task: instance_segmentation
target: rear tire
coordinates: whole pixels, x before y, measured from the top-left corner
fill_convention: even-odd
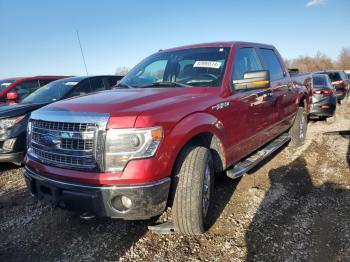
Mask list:
[[[212,157],[209,149],[199,146],[193,147],[186,147],[181,154],[175,168],[175,177],[178,182],[175,193],[174,201],[172,209],[172,216],[175,228],[178,232],[190,235],[195,235],[204,233],[209,226],[209,215],[211,212],[212,202],[214,190],[214,169]]]
[[[307,113],[304,107],[299,107],[297,113],[295,120],[290,130],[291,140],[290,146],[294,147],[298,147],[304,144],[305,143],[307,128]]]

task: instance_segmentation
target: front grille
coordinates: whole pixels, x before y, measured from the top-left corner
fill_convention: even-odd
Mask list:
[[[95,139],[97,134],[98,126],[97,124],[85,123],[78,123],[58,122],[38,120],[31,120],[30,141],[28,152],[27,153],[45,164],[76,169],[94,169],[97,165],[95,149]]]
[[[65,155],[52,154],[54,153],[44,151],[34,147],[32,149],[32,153],[38,158],[44,162],[48,162],[54,164],[61,165],[59,166],[76,167],[81,167],[81,168],[85,167],[94,168],[95,164],[92,158],[78,157],[77,157]]]
[[[80,139],[67,139],[63,138],[62,140],[61,138],[61,148],[65,149],[78,150],[92,150],[93,148],[93,140],[91,139],[84,140]]]
[[[97,126],[97,124],[85,123],[73,123],[57,122],[38,120],[32,120],[32,124],[37,127],[51,130],[70,131],[74,131],[81,132],[94,130]]]

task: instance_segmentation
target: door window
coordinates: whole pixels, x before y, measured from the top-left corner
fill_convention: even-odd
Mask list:
[[[89,80],[86,80],[76,86],[69,96],[70,97],[85,95],[91,92],[92,89],[91,88]]]
[[[244,73],[248,72],[253,71],[263,70],[262,66],[256,53],[255,49],[250,47],[248,48],[242,48],[237,50],[234,61],[234,69],[232,75],[232,80],[238,80],[243,79]]]
[[[41,87],[55,80],[56,79],[43,79],[39,80],[40,82],[40,87]]]
[[[30,81],[25,81],[16,86],[9,91],[14,91],[18,93],[19,95],[19,100],[21,100],[23,99],[36,90],[40,87],[39,82],[38,80],[34,80]]]
[[[274,51],[270,49],[265,49],[263,48],[258,50],[262,58],[264,64],[266,68],[266,70],[269,70],[270,74],[270,78],[272,81],[282,79],[284,76],[283,70],[280,62]]]
[[[106,82],[108,87],[110,87],[107,89],[111,89],[111,87],[113,87],[118,83],[116,82],[122,78],[116,77],[112,76],[114,77],[107,77],[109,78],[105,80],[107,80]]]
[[[89,81],[91,82],[92,92],[97,92],[106,90],[106,88],[103,81],[102,82],[102,78],[93,78]]]

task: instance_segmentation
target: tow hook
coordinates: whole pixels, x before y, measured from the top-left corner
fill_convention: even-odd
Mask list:
[[[90,220],[96,217],[95,216],[95,215],[92,214],[87,212],[85,212],[81,214],[80,217],[81,219],[86,220]]]
[[[161,235],[168,234],[175,234],[175,229],[173,224],[172,221],[169,221],[162,223],[154,225],[155,226],[148,226],[148,229],[152,231],[157,234]]]

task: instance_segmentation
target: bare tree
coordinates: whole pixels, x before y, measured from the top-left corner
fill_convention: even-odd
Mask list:
[[[335,67],[335,63],[326,55],[318,51],[314,57],[306,56],[301,56],[295,59],[287,60],[286,59],[286,64],[287,64],[289,68],[297,68],[302,72],[308,72],[324,70],[330,69],[334,69]]]
[[[120,66],[122,67],[118,67],[116,70],[115,75],[121,76],[125,76],[130,70],[130,68],[125,66]]]
[[[350,70],[350,47],[346,48],[342,48],[338,57],[337,65],[339,69]]]

